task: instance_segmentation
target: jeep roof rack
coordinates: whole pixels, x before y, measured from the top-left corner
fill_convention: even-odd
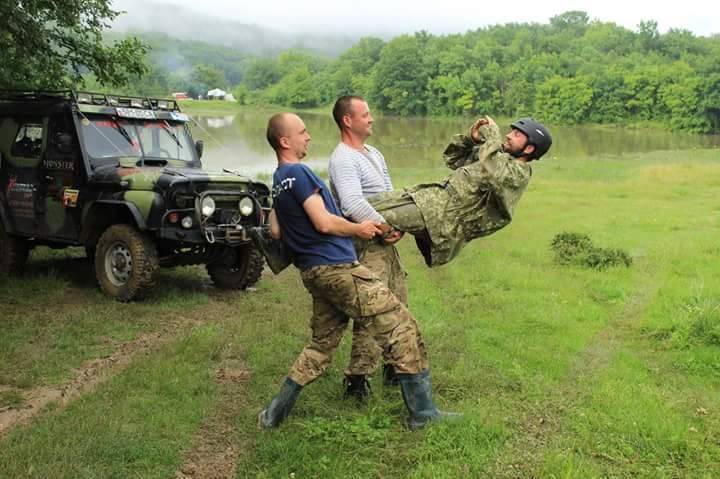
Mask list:
[[[116,107],[171,111],[180,111],[177,101],[173,99],[163,99],[125,95],[120,95],[80,91],[72,91],[74,99],[77,103]]]
[[[53,99],[68,99],[77,104],[84,104],[102,106],[168,111],[180,111],[177,101],[173,99],[165,99],[124,95],[110,94],[94,92],[70,90],[0,90],[0,101],[39,101]]]

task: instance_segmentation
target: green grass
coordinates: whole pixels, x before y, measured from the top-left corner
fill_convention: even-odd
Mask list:
[[[119,305],[99,294],[88,265],[55,252],[34,252],[27,278],[0,284],[0,310],[4,328],[0,340],[0,387],[0,408],[20,405],[23,390],[65,382],[84,361],[111,353],[120,343],[157,330],[180,317],[193,319],[198,325],[64,408],[52,408],[0,439],[0,477],[172,477],[199,426],[218,397],[213,375],[222,353],[239,359],[252,373],[242,392],[245,409],[234,419],[232,437],[240,450],[236,477],[441,478],[472,477],[720,477],[720,278],[717,274],[720,170],[715,149],[648,153],[628,158],[605,157],[582,161],[563,158],[539,162],[512,224],[500,232],[470,244],[453,264],[429,271],[409,239],[399,244],[409,276],[410,304],[429,347],[436,400],[442,408],[465,413],[464,421],[410,433],[402,426],[405,413],[399,391],[381,386],[379,377],[373,378],[374,395],[366,406],[342,400],[341,380],[350,347],[347,336],[326,375],[304,390],[290,418],[277,431],[257,431],[254,417],[276,392],[307,336],[311,304],[295,270],[263,278],[255,292],[221,293],[212,288],[200,267],[161,273],[160,289],[147,302]],[[632,265],[601,270],[557,263],[550,243],[563,230],[586,235],[600,248],[619,248],[631,254]],[[438,168],[401,168],[392,173],[397,187],[443,176],[445,170]]]
[[[229,102],[218,100],[183,100],[179,102],[181,109],[188,113],[220,113],[239,112],[243,107],[236,102]]]
[[[264,105],[242,105],[236,102],[231,102],[219,100],[184,100],[179,102],[182,111],[192,114],[203,113],[203,114],[226,113],[238,113],[249,110],[255,113],[259,111],[268,113],[269,114],[286,111],[299,111],[309,113],[314,113],[326,115],[330,115],[332,110],[332,104],[314,108],[305,108],[299,109],[281,105],[274,105],[270,104]]]
[[[119,478],[134,477],[171,477],[178,464],[180,452],[203,417],[212,399],[214,387],[210,371],[217,353],[217,328],[203,326],[194,330],[184,339],[142,362],[138,363],[92,394],[73,403],[66,409],[56,413],[51,412],[32,431],[18,430],[9,435],[0,454],[4,477],[72,478],[85,477]]]
[[[163,287],[148,301],[140,303],[120,304],[102,295],[96,285],[90,262],[72,251],[65,256],[56,251],[40,248],[33,253],[28,272],[21,281],[4,279],[0,283],[2,290],[2,301],[0,305],[4,331],[0,338],[0,383],[20,388],[56,384],[68,378],[85,360],[108,354],[116,348],[118,343],[130,340],[142,333],[155,331],[186,308],[207,303],[207,294],[199,290],[200,282],[188,282],[187,286],[195,290],[182,290],[183,272],[177,272],[168,280],[163,271],[158,278],[160,283],[170,282],[169,286]]]

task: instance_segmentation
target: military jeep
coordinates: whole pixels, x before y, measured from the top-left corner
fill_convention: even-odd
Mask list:
[[[222,288],[243,289],[259,281],[265,260],[250,239],[251,229],[264,225],[269,205],[269,190],[266,185],[231,172],[211,173],[204,170],[201,161],[203,146],[201,141],[193,142],[188,125],[189,117],[181,112],[175,100],[144,98],[83,92],[5,92],[0,93],[0,273],[21,273],[32,248],[41,244],[55,248],[83,246],[94,263],[98,283],[105,293],[124,302],[146,295],[154,284],[154,274],[159,266],[204,264],[215,285]]]

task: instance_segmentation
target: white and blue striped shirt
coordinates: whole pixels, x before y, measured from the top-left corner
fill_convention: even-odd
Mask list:
[[[384,223],[384,219],[365,199],[380,193],[394,190],[392,185],[384,156],[375,148],[366,144],[360,151],[340,142],[332,153],[329,161],[328,170],[332,192],[343,214],[350,220],[358,223],[367,220]]]

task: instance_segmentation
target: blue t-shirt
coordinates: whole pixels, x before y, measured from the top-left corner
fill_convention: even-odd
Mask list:
[[[293,253],[296,267],[301,268],[323,265],[350,263],[357,259],[351,238],[319,233],[315,228],[303,207],[305,200],[316,192],[320,194],[327,210],[332,214],[342,216],[324,182],[308,166],[298,163],[279,165],[273,176],[273,205],[280,227],[283,241]]]

